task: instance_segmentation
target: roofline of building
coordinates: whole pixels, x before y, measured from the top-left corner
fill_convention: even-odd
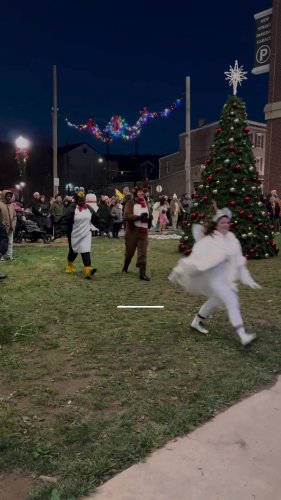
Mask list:
[[[200,127],[194,128],[196,129],[191,129],[190,133],[200,130],[205,129],[212,126],[220,124],[219,123],[219,119],[218,121],[207,124]],[[248,120],[248,123],[249,125],[258,126],[266,129],[267,126],[266,123],[262,122],[258,122],[250,120]],[[184,132],[178,135],[182,136],[186,136],[186,132]]]
[[[167,157],[173,156],[180,153],[178,152],[180,151],[176,151],[176,152],[170,154],[159,158],[160,159],[169,158]],[[180,135],[182,135],[181,133]]]

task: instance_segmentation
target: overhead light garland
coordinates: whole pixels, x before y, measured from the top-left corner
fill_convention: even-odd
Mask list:
[[[140,134],[145,124],[150,120],[163,117],[165,118],[169,116],[172,111],[179,107],[184,96],[182,96],[174,101],[172,104],[161,111],[150,112],[146,106],[139,112],[141,116],[133,125],[129,125],[125,118],[119,115],[113,115],[113,116],[103,129],[93,119],[89,119],[85,124],[80,124],[78,125],[71,122],[66,118],[67,125],[81,131],[87,130],[94,135],[96,139],[106,143],[110,143],[117,139],[121,139],[125,141],[130,141],[136,139]]]

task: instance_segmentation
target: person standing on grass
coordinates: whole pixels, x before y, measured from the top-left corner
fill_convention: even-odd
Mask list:
[[[256,333],[250,334],[246,332],[240,310],[236,281],[238,280],[252,288],[262,288],[252,278],[246,266],[246,259],[243,257],[240,242],[230,230],[231,211],[227,208],[217,211],[211,222],[204,229],[199,225],[193,225],[193,235],[196,242],[193,247],[192,254],[188,257],[181,259],[170,275],[168,280],[179,284],[189,292],[207,296],[208,300],[204,303],[191,323],[192,328],[204,334],[208,333],[204,326],[204,321],[216,307],[225,306],[230,322],[236,331],[242,345],[246,346],[256,338]]]
[[[6,254],[8,247],[8,237],[6,229],[4,225],[5,224],[0,223],[0,256],[2,261],[2,257]],[[0,278],[1,280],[6,278],[6,275],[2,272],[0,272]]]
[[[179,218],[180,215],[183,210],[183,207],[180,201],[177,197],[177,194],[173,194],[173,197],[170,203],[170,213],[172,220],[172,226],[174,231],[178,230],[177,229],[178,222]]]
[[[116,199],[112,199],[111,214],[113,221],[112,228],[112,232],[113,238],[119,238],[119,232],[122,226],[123,219],[122,210],[122,206],[119,199],[118,198]]]
[[[13,253],[13,237],[16,225],[17,218],[15,209],[12,202],[13,197],[13,193],[8,190],[3,190],[2,195],[2,200],[0,203],[0,222],[4,225],[8,238],[8,245],[7,256],[8,260],[14,260]],[[3,254],[0,260],[4,260]]]
[[[86,203],[85,196],[85,192],[80,189],[75,195],[75,202],[71,205],[71,209],[65,217],[64,222],[67,226],[67,234],[69,246],[68,261],[65,272],[69,274],[75,272],[74,266],[73,264],[79,252],[81,255],[84,266],[85,278],[90,279],[97,270],[92,267],[91,262],[91,245],[92,239],[91,228],[91,224],[99,228],[99,218],[93,209]]]
[[[59,226],[62,218],[63,216],[63,206],[62,199],[61,195],[57,194],[55,197],[55,201],[51,204],[50,208],[50,212],[52,216],[53,220],[54,230],[54,238],[56,238],[60,236]]]
[[[141,280],[150,281],[150,279],[146,274],[148,239],[149,223],[150,225],[151,219],[150,212],[144,197],[144,192],[142,187],[136,186],[133,193],[133,198],[127,201],[124,212],[124,218],[126,222],[125,241],[125,260],[122,272],[127,274],[130,263],[137,249],[137,261],[136,265],[139,269],[139,276]]]

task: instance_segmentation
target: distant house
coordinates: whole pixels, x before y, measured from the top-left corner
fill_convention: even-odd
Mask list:
[[[161,155],[146,154],[134,155],[136,156],[128,155],[109,155],[109,159],[112,169],[113,174],[111,180],[111,184],[126,185],[129,183],[148,182],[159,177],[159,160]]]
[[[91,188],[97,191],[101,191],[106,182],[106,162],[104,157],[93,147],[86,143],[79,143],[63,146],[58,148],[58,176],[60,180],[60,186],[59,190],[62,194],[76,186],[82,186],[86,189]]]
[[[60,193],[66,192],[74,186],[81,186],[94,189],[98,193],[113,191],[115,186],[119,188],[128,185],[133,185],[139,181],[147,181],[158,178],[159,174],[159,159],[161,155],[146,154],[131,156],[133,155],[111,154],[103,156],[91,146],[85,143],[80,143],[58,148],[58,173],[60,180]]]

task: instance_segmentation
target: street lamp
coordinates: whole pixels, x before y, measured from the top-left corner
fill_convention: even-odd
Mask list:
[[[99,163],[103,163],[103,158],[99,158],[98,161]]]
[[[25,180],[25,169],[26,163],[29,158],[29,156],[27,152],[29,145],[29,141],[20,135],[16,140],[15,142],[16,148],[16,156],[15,158],[18,163],[19,169],[19,176]],[[20,187],[25,187],[25,181],[22,186]]]

